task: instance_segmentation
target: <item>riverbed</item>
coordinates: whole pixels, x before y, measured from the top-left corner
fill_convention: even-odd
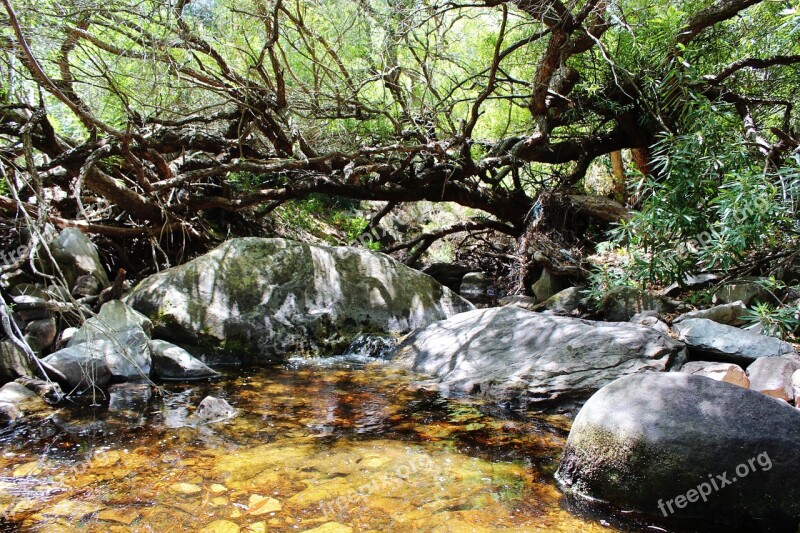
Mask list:
[[[566,417],[524,412],[474,399],[445,398],[413,376],[385,364],[337,358],[307,363],[297,359],[279,367],[231,370],[222,380],[199,383],[115,385],[106,396],[87,397],[47,417],[3,431],[0,470],[0,508],[3,531],[151,531],[276,532],[495,531],[602,532],[621,531],[604,518],[571,512],[552,478],[571,423]],[[201,425],[191,416],[195,406],[208,395],[224,398],[239,411],[235,419]]]

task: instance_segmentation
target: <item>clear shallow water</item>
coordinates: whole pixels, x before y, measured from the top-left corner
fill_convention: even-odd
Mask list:
[[[160,392],[142,384],[117,387],[100,407],[66,407],[47,419],[3,433],[0,463],[0,524],[6,530],[43,531],[205,531],[222,532],[291,531],[340,532],[429,531],[436,532],[539,531],[573,532],[618,531],[603,520],[582,518],[568,511],[552,479],[570,424],[565,418],[530,414],[520,418],[474,400],[445,399],[415,383],[412,376],[380,364],[364,364],[332,359],[310,365],[297,362],[278,368],[236,370],[236,375],[212,383],[168,384]],[[209,394],[226,399],[240,411],[238,417],[223,423],[194,426],[190,415],[201,399]]]

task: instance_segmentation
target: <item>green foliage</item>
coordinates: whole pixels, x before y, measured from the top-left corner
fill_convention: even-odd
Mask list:
[[[311,233],[315,233],[319,226],[319,222],[316,217],[324,213],[325,209],[320,199],[316,197],[311,197],[300,201],[292,201],[288,202],[276,209],[276,216],[279,223],[293,232],[302,231]]]
[[[227,180],[231,186],[239,190],[247,191],[251,190],[261,181],[260,178],[251,172],[243,171],[238,172],[233,172],[228,175]]]
[[[632,281],[641,285],[670,283],[682,280],[687,273],[701,269],[728,269],[738,264],[752,251],[776,246],[785,235],[785,231],[791,223],[792,193],[780,196],[776,182],[795,176],[790,166],[777,173],[764,173],[738,133],[729,123],[729,111],[709,105],[701,105],[698,100],[686,117],[687,123],[694,124],[695,131],[679,135],[671,134],[663,135],[653,147],[653,159],[656,177],[638,176],[635,193],[644,196],[641,209],[612,232],[613,240],[629,254],[626,273]]]
[[[742,318],[748,323],[761,325],[765,334],[787,340],[798,341],[797,334],[800,327],[800,306],[774,306],[764,303],[759,303],[752,308],[747,310]]]
[[[612,288],[620,286],[635,286],[635,283],[629,274],[630,264],[632,257],[625,254],[617,254],[609,258],[607,255],[607,260],[596,265],[589,275],[587,287],[582,293],[593,303],[598,305],[608,291],[609,292]],[[610,252],[609,243],[602,243],[604,246],[598,246],[600,252]]]
[[[332,220],[332,224],[344,232],[346,236],[346,242],[350,243],[358,241],[369,224],[368,220],[360,216],[345,212],[338,212],[333,215]]]

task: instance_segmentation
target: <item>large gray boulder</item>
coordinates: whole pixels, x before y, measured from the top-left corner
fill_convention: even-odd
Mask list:
[[[57,235],[50,244],[51,253],[71,288],[80,276],[90,275],[96,278],[104,288],[109,285],[109,280],[101,262],[95,246],[87,236],[76,228],[65,228]]]
[[[651,328],[635,324],[595,322],[566,317],[544,315],[509,306],[468,312],[434,324],[413,333],[396,349],[394,361],[413,371],[434,376],[443,388],[467,392],[478,392],[497,399],[515,398],[544,407],[572,407],[618,377],[631,373],[666,371],[682,353],[683,346]]]
[[[113,300],[104,304],[97,315],[86,320],[79,330],[72,336],[67,345],[69,347],[74,347],[84,343],[97,343],[101,340],[107,363],[114,379],[133,380],[149,378],[152,362],[148,344],[152,327],[151,321],[119,300]]]
[[[42,359],[46,363],[61,375],[49,376],[61,384],[67,394],[75,390],[79,391],[93,387],[103,388],[107,385],[111,376],[111,371],[107,362],[107,355],[115,353],[117,349],[114,343],[106,340],[99,340],[92,342],[86,342],[57,351]]]
[[[341,352],[358,333],[404,333],[474,307],[427,275],[403,265],[385,255],[357,248],[316,246],[282,239],[243,238],[228,241],[207,254],[187,263],[152,276],[140,283],[125,300],[129,305],[154,320],[159,338],[218,350],[246,361],[262,361],[282,358],[285,354],[301,352],[313,354]]]
[[[783,402],[744,388],[704,377],[681,373],[627,375],[601,389],[587,402],[574,421],[556,477],[568,492],[661,517],[701,519],[720,524],[759,529],[788,523],[795,531],[800,520],[800,451],[800,412]]]
[[[153,364],[153,372],[158,378],[166,380],[193,380],[219,377],[218,373],[180,347],[163,340],[153,340],[149,342]]]
[[[4,381],[11,381],[19,377],[32,377],[36,375],[36,369],[32,360],[27,356],[23,350],[7,339],[0,342],[0,378]]]
[[[776,338],[755,333],[701,318],[685,319],[672,327],[678,333],[678,339],[687,345],[690,355],[696,358],[747,365],[761,357],[784,357],[797,358],[798,354],[792,345]]]

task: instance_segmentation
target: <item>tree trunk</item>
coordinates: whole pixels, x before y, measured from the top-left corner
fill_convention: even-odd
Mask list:
[[[613,180],[612,197],[616,200],[622,203],[627,203],[627,185],[623,159],[621,150],[610,152],[610,157],[612,166]]]

